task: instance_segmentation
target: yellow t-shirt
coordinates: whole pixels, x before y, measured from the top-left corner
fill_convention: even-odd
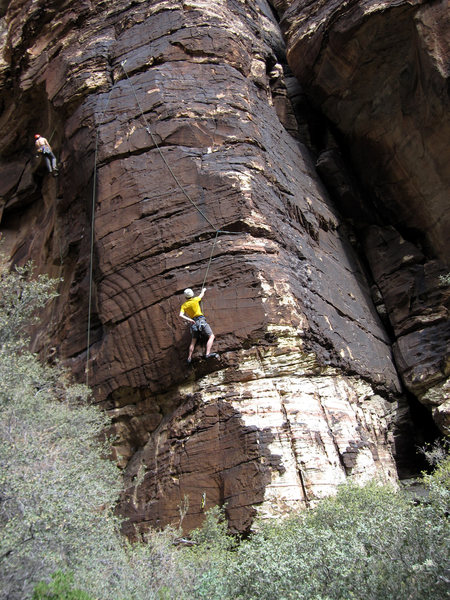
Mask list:
[[[200,307],[201,297],[193,297],[187,301],[182,304],[180,312],[183,314],[185,314],[192,319],[195,317],[202,316],[203,314]]]

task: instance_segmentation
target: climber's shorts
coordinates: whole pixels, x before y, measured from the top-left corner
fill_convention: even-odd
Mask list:
[[[213,333],[211,328],[207,322],[205,316],[194,317],[195,323],[191,327],[191,333],[193,338],[205,337],[209,338]]]

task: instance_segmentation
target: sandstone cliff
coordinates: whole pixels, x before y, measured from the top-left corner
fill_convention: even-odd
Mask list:
[[[448,271],[448,26],[445,2],[301,1],[188,0],[78,1],[9,0],[0,4],[1,49],[0,186],[3,246],[13,264],[32,258],[40,271],[63,277],[59,293],[33,343],[45,358],[55,351],[82,381],[86,370],[96,399],[114,418],[116,458],[124,473],[123,505],[129,535],[179,519],[179,506],[190,499],[183,526],[197,526],[206,507],[226,503],[231,528],[247,530],[256,514],[275,514],[318,501],[348,477],[359,481],[376,476],[393,481],[411,474],[414,445],[423,438],[423,422],[434,435],[431,417],[444,433],[449,426],[448,367],[448,288],[441,281]],[[185,364],[190,333],[178,316],[185,286],[199,290],[207,274],[204,310],[215,333],[220,360],[202,360],[200,347],[191,368]],[[62,164],[59,178],[51,178],[34,157],[33,133],[48,136]]]

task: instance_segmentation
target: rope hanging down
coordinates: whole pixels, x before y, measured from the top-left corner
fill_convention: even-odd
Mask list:
[[[208,274],[212,259],[214,250],[217,242],[220,231],[221,230],[216,230],[216,233],[210,255],[207,267],[203,281],[202,285],[202,289],[204,288],[205,284]]]
[[[95,216],[96,194],[97,168],[98,147],[99,133],[98,125],[96,125],[96,135],[94,157],[93,184],[91,211],[91,225],[90,248],[89,273],[88,311],[87,336],[86,367],[85,365],[86,385],[89,386],[89,368],[90,346],[91,319],[92,305],[93,272],[94,239]],[[110,99],[112,91],[114,86],[112,86],[108,94],[106,103],[101,115],[103,117],[107,109]]]
[[[212,227],[215,232],[215,236],[202,286],[202,289],[204,287],[212,260],[214,250],[220,233],[238,235],[243,232],[226,231],[217,228],[200,208],[196,202],[189,195],[180,182],[164,155],[153,133],[152,132],[137,95],[133,84],[125,68],[126,60],[121,62],[121,66],[130,85],[138,107],[145,124],[146,131],[150,136],[154,145],[172,177],[180,190],[192,205],[208,223]]]
[[[214,230],[215,236],[203,282],[202,287],[204,287],[210,268],[215,247],[217,243],[219,234],[224,234],[239,235],[243,232],[221,230],[217,228],[186,191],[180,182],[164,155],[154,135],[151,130],[140,103],[133,84],[125,68],[126,59],[121,62],[121,66],[130,85],[138,107],[145,124],[146,130],[166,167],[180,190],[187,199],[192,205]],[[99,130],[97,124],[96,129],[96,135],[94,159],[93,187],[91,213],[91,229],[90,250],[89,273],[88,314],[86,365],[85,369],[86,377],[86,385],[89,385],[89,374],[90,340],[92,301],[93,275],[94,235],[96,195],[97,167]],[[103,110],[102,115],[106,112],[114,86],[112,86],[109,92],[105,106]]]
[[[211,226],[216,231],[218,231],[216,227],[192,199],[179,181],[165,157],[156,139],[151,130],[138,98],[133,84],[125,68],[126,59],[120,63],[132,90],[138,107],[146,126],[146,131],[150,136],[163,161],[177,185],[181,191],[188,200],[196,209]]]
[[[142,108],[135,90],[135,88],[125,68],[126,59],[120,63],[132,90],[138,107],[145,124],[145,128],[162,159],[172,177],[180,190],[188,200],[201,215],[204,218],[217,234],[223,233],[224,234],[239,235],[243,232],[221,230],[217,228],[200,208],[196,202],[192,199],[178,179],[176,175],[165,157],[150,127]]]

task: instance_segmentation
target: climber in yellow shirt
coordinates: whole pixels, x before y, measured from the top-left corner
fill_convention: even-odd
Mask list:
[[[189,349],[187,362],[190,364],[192,360],[192,356],[197,340],[201,337],[207,337],[205,358],[216,358],[219,356],[215,353],[211,353],[212,345],[215,337],[200,307],[200,303],[207,289],[203,288],[199,296],[195,297],[192,289],[188,288],[183,291],[186,300],[182,305],[180,311],[180,317],[191,323],[191,333],[192,337]]]

